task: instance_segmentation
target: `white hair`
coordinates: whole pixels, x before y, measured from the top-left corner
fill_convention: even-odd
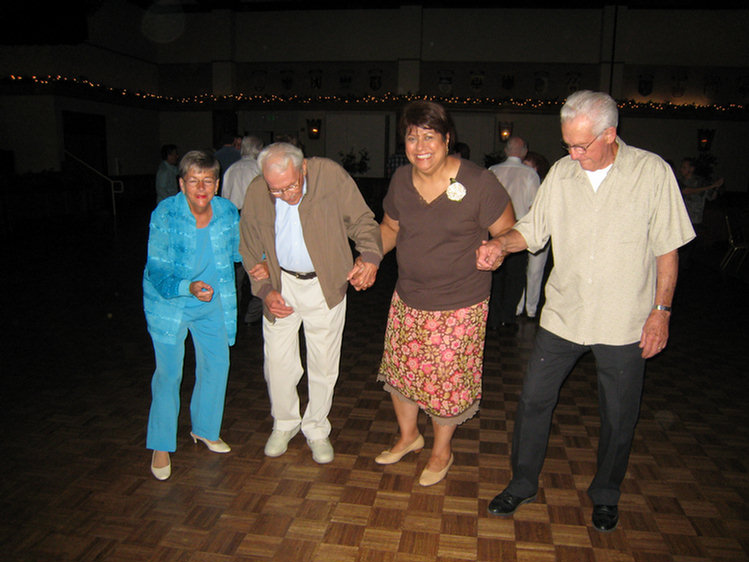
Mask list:
[[[615,100],[606,93],[587,90],[581,90],[570,95],[561,109],[560,115],[562,124],[584,115],[593,125],[593,133],[599,135],[607,128],[618,126],[618,109]]]
[[[257,158],[260,168],[265,172],[267,168],[280,172],[287,170],[290,164],[297,170],[301,170],[304,158],[302,150],[292,144],[282,142],[278,143],[274,143],[265,147],[259,154]]]
[[[246,136],[242,138],[241,147],[241,156],[249,156],[253,158],[256,158],[258,154],[263,147],[263,143],[261,139],[255,136]]]

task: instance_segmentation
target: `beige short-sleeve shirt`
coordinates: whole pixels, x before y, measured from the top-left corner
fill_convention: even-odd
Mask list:
[[[554,164],[541,186],[531,209],[514,227],[525,239],[531,252],[539,251],[551,237],[554,265],[546,287],[546,302],[539,322],[542,327],[561,337],[579,344],[627,345],[640,340],[642,329],[654,303],[656,280],[656,257],[671,252],[694,238],[694,233],[673,173],[669,165],[654,153],[628,146],[617,137],[619,148],[613,166],[597,191],[593,190],[585,172],[576,161],[567,156]]]

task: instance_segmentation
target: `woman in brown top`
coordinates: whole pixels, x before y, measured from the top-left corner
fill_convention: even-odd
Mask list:
[[[486,321],[492,273],[477,268],[476,250],[489,235],[496,236],[512,227],[515,218],[508,194],[491,172],[457,156],[449,155],[455,136],[451,119],[441,105],[418,100],[405,108],[399,127],[405,139],[407,157],[410,163],[396,170],[383,203],[385,213],[380,226],[385,253],[397,247],[398,278],[389,313],[379,378],[391,394],[400,430],[399,437],[391,449],[382,452],[375,460],[379,464],[394,464],[408,453],[423,448],[424,441],[417,424],[419,410],[423,408],[432,419],[434,442],[430,458],[420,478],[420,485],[434,485],[443,479],[453,462],[451,439],[457,425],[476,414],[480,398]]]

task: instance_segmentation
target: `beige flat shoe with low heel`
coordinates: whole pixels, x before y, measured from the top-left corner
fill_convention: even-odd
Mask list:
[[[154,467],[154,460],[156,451],[154,450],[152,454],[151,471],[154,477],[158,480],[163,481],[168,479],[171,475],[171,461],[169,458],[169,464],[163,467]]]
[[[425,468],[420,477],[419,484],[426,487],[434,485],[443,480],[454,462],[454,455],[452,454],[446,466],[442,470],[435,472],[429,470]]]
[[[401,451],[395,453],[388,449],[382,452],[374,459],[377,464],[385,465],[397,463],[407,454],[411,452],[418,453],[424,448],[424,437],[420,434],[411,444]]]

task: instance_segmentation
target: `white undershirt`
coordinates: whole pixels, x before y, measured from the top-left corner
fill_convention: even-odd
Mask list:
[[[591,171],[586,170],[586,173],[593,188],[594,192],[596,192],[605,178],[609,172],[613,164],[613,163],[599,170]]]

